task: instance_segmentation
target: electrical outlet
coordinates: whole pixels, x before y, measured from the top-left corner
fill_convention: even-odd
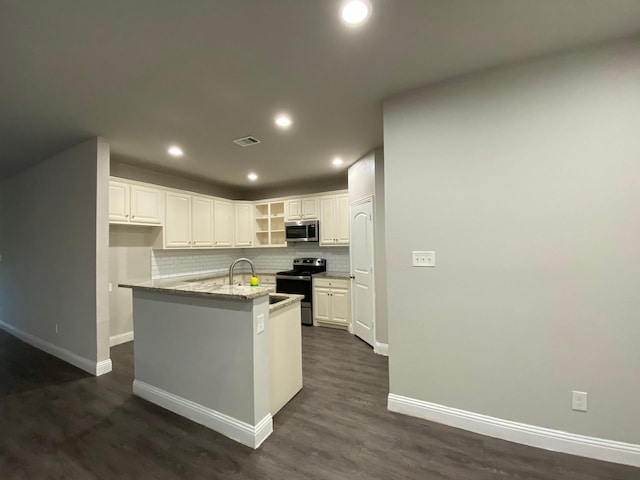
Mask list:
[[[572,408],[574,411],[578,411],[587,412],[587,402],[588,392],[572,391]]]
[[[265,331],[265,315],[261,314],[257,316],[257,329],[256,333],[259,334]]]
[[[435,251],[412,251],[412,267],[436,267],[435,255]]]

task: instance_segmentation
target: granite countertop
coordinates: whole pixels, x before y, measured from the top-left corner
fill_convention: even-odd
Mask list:
[[[344,279],[350,279],[350,273],[341,272],[337,272],[325,271],[327,272],[319,273],[314,275],[313,278],[323,278]]]
[[[293,304],[301,301],[304,297],[303,295],[293,294],[278,293],[276,294],[270,294],[274,297],[287,297],[287,299],[270,305],[269,308],[269,312],[270,314],[278,310]]]
[[[268,295],[270,291],[268,287],[235,286],[222,285],[212,277],[210,276],[205,278],[185,280],[183,279],[160,279],[137,283],[122,283],[118,286],[142,290],[169,293],[225,299],[248,300]]]

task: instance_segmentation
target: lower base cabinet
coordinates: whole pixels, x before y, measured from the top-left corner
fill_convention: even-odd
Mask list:
[[[348,329],[351,321],[350,306],[350,282],[346,279],[320,278],[314,280],[313,297],[314,315],[314,326],[320,326]]]

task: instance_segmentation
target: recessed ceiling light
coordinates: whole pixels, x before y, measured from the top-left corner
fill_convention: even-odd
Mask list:
[[[275,121],[276,125],[284,129],[288,128],[292,125],[292,121],[290,117],[288,115],[284,114],[279,114],[275,119]]]
[[[258,175],[255,173],[252,172],[248,174],[247,177],[250,181],[256,181],[258,179]]]
[[[184,154],[183,150],[179,147],[175,145],[169,147],[167,151],[171,156],[176,157],[180,157],[184,155]]]
[[[343,159],[339,157],[335,157],[332,162],[332,163],[335,167],[339,167],[339,166],[343,165],[344,161]]]
[[[371,3],[367,0],[350,0],[343,2],[341,9],[341,16],[344,22],[353,25],[359,24],[363,22],[369,17],[371,10]]]

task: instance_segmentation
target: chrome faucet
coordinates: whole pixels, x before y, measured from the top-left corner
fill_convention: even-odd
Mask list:
[[[239,262],[244,261],[248,263],[249,263],[252,272],[252,276],[255,277],[255,271],[254,266],[251,260],[247,258],[237,258],[231,265],[229,269],[229,285],[233,287],[233,272],[234,268]]]

